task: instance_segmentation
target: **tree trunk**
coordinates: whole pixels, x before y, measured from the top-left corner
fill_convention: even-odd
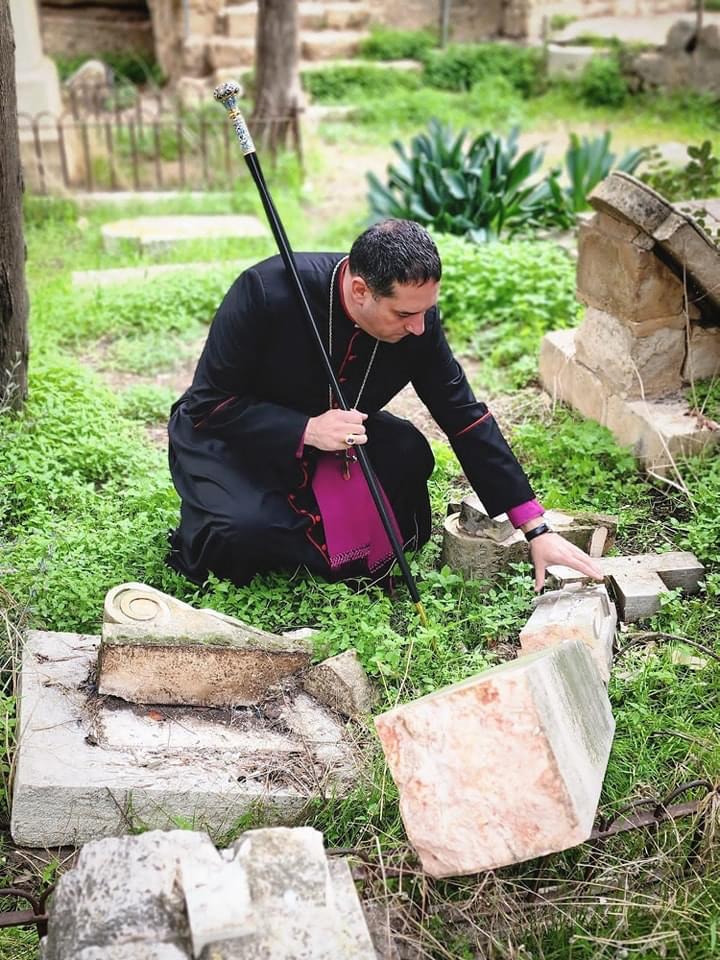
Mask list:
[[[22,182],[17,117],[14,40],[8,0],[0,0],[0,347],[0,410],[21,407],[27,391],[28,338],[27,333],[28,301],[25,280],[25,253],[22,218]]]
[[[259,0],[256,39],[255,104],[252,120],[252,134],[258,145],[268,149],[273,157],[279,148],[287,147],[289,135],[296,131],[297,113],[299,102],[299,54],[298,5],[296,0]]]

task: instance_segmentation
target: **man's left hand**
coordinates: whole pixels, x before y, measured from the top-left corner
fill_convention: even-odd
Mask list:
[[[571,568],[596,580],[604,580],[604,573],[588,554],[556,533],[548,532],[534,538],[529,543],[530,553],[535,571],[535,589],[538,593],[544,587],[547,565],[563,565]]]

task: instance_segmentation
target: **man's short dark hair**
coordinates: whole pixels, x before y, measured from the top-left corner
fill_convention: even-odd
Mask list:
[[[392,296],[395,283],[421,285],[427,282],[441,280],[441,262],[436,245],[426,230],[414,221],[398,219],[388,219],[375,224],[361,234],[352,245],[349,256],[349,269],[353,275],[359,275],[364,279],[374,296],[383,297]]]

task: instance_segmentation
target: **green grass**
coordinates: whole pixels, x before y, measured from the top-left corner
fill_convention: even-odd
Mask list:
[[[117,394],[77,359],[101,348],[117,367],[158,369],[163,343],[175,337],[178,350],[204,329],[233,271],[220,266],[205,278],[176,278],[99,294],[72,291],[70,271],[141,263],[139,254],[103,252],[98,231],[109,210],[87,211],[82,229],[70,204],[30,202],[27,228],[33,348],[29,400],[21,416],[0,415],[0,578],[0,647],[6,655],[0,701],[0,812],[7,819],[7,778],[15,718],[11,658],[19,625],[83,632],[98,631],[104,593],[119,582],[139,579],[190,602],[213,607],[272,631],[300,624],[320,627],[316,652],[321,657],[354,646],[380,689],[382,706],[421,695],[499,662],[517,648],[517,634],[533,606],[529,566],[520,564],[488,587],[439,566],[445,505],[464,489],[456,461],[446,446],[436,445],[437,466],[431,484],[435,528],[431,542],[412,561],[430,623],[421,628],[403,588],[393,600],[374,588],[358,591],[305,576],[264,575],[242,589],[213,579],[202,592],[163,566],[166,530],[176,522],[178,505],[162,451],[148,445],[143,424],[163,418],[173,398],[168,390],[143,383]],[[394,786],[376,753],[352,795],[315,802],[305,820],[324,830],[327,845],[362,846],[378,882],[365,892],[403,910],[428,956],[456,960],[478,956],[584,960],[639,956],[706,960],[717,946],[719,906],[717,858],[708,848],[689,877],[680,873],[692,826],[684,820],[674,830],[622,835],[597,852],[597,886],[581,886],[591,850],[588,846],[482,877],[434,883],[413,873],[384,883],[377,859],[378,843],[386,863],[396,863],[407,847]],[[538,412],[513,430],[513,441],[543,502],[555,508],[611,510],[620,516],[618,551],[693,549],[708,568],[705,584],[693,599],[670,594],[656,618],[635,628],[698,641],[720,653],[720,462],[717,455],[680,464],[692,498],[648,482],[605,430],[557,408],[552,414]],[[631,648],[618,659],[610,689],[617,729],[601,801],[602,813],[645,796],[660,798],[680,782],[698,777],[720,778],[718,743],[720,664],[711,657],[697,670],[676,656],[686,650],[682,640],[659,640]],[[548,244],[490,246],[481,252],[440,237],[445,264],[444,309],[450,338],[483,358],[482,378],[509,389],[528,378],[542,331],[576,321],[571,263]],[[280,177],[275,189],[296,248],[344,249],[358,228],[357,213],[319,224],[307,216],[297,179]],[[537,910],[522,907],[536,878],[569,886],[566,901]],[[0,933],[1,956],[27,960],[34,954],[32,932]],[[697,391],[709,416],[718,410],[717,387]],[[257,209],[243,188],[235,194],[244,211]],[[206,244],[198,252],[206,261],[218,257],[218,247]],[[192,203],[185,198],[162,208],[185,213]],[[246,253],[230,243],[220,251],[235,258]],[[270,241],[249,256],[273,253]],[[113,209],[112,219],[130,211]]]

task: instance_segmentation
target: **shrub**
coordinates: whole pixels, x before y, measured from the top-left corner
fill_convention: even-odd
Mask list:
[[[382,97],[394,91],[415,91],[421,86],[421,79],[417,72],[370,65],[337,65],[314,70],[307,70],[302,73],[302,85],[314,100],[321,102],[344,102],[373,97]]]
[[[196,334],[199,324],[209,324],[228,287],[228,270],[213,273],[169,274],[152,282],[99,289],[79,295],[77,291],[63,289],[54,297],[46,297],[39,314],[43,329],[42,334],[56,343],[70,345],[101,337],[112,338],[150,334]]]
[[[538,49],[515,46],[510,44],[489,43],[476,45],[464,44],[453,44],[442,50],[430,50],[425,58],[424,79],[429,85],[449,90],[468,91],[479,81],[491,76],[504,76],[523,96],[530,96],[538,92],[544,84],[544,69],[542,52]]]
[[[512,235],[539,225],[543,220],[547,185],[533,183],[531,179],[542,163],[543,155],[540,149],[529,150],[516,159],[518,130],[514,129],[506,140],[488,131],[482,134],[465,147],[466,131],[457,133],[433,119],[426,132],[412,139],[409,151],[397,140],[392,145],[401,158],[399,164],[388,168],[388,181],[385,187],[372,172],[367,175],[370,187],[368,196],[372,213],[379,218],[392,217],[413,219],[438,231],[465,235],[479,242],[495,238],[504,233]]]
[[[612,169],[621,170],[632,174],[647,155],[647,150],[642,148],[627,152],[616,164],[616,156],[610,150],[610,132],[606,130],[603,135],[591,140],[584,136],[580,139],[575,133],[571,133],[569,146],[565,155],[565,168],[569,182],[566,193],[571,211],[576,212],[588,209],[587,197],[594,187],[608,175]]]
[[[169,417],[170,407],[177,398],[176,392],[171,388],[154,384],[138,384],[127,389],[118,397],[118,404],[121,415],[129,419],[138,420],[144,423],[153,423],[166,421]]]
[[[720,158],[714,155],[712,142],[706,139],[700,146],[688,145],[687,150],[689,161],[684,167],[672,168],[662,157],[658,149],[650,150],[647,167],[639,177],[669,200],[673,201],[685,199],[700,199],[716,195],[720,189]]]
[[[618,107],[623,105],[628,94],[628,84],[622,73],[618,57],[610,57],[594,57],[585,66],[580,76],[579,83],[579,92],[583,101],[590,106],[603,106]]]
[[[415,59],[422,60],[426,55],[428,51],[437,46],[437,38],[433,33],[427,30],[399,30],[376,24],[371,27],[370,36],[364,39],[360,45],[360,54],[369,59],[384,61],[402,59]]]
[[[115,397],[75,361],[56,359],[33,364],[28,402],[21,415],[0,417],[0,515],[3,540],[2,549],[3,586],[29,603],[34,621],[55,629],[92,630],[101,615],[103,595],[112,585],[130,579],[159,582],[167,530],[177,519],[177,499],[164,466],[165,455],[142,441],[135,422],[121,417]]]
[[[570,257],[559,247],[547,241],[520,241],[475,245],[452,236],[435,236],[443,263],[440,303],[443,323],[454,346],[468,348],[490,366],[499,367],[506,385],[519,386],[536,377],[538,348],[541,337],[548,330],[576,325],[580,308],[575,297],[575,267]]]

